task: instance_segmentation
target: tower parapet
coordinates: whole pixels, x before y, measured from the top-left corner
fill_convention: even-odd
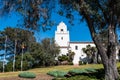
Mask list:
[[[57,31],[55,31],[55,40],[57,44],[61,47],[64,47],[62,46],[68,47],[70,41],[69,36],[69,30],[68,32],[67,27],[64,22],[60,22],[58,26],[57,27]]]

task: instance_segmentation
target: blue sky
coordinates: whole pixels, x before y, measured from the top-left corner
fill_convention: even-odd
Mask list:
[[[66,24],[68,29],[70,33],[70,40],[73,41],[92,41],[90,33],[88,28],[85,22],[80,22],[80,16],[76,16],[79,14],[76,12],[74,12],[74,15],[77,15],[75,16],[73,21],[74,25],[72,25],[67,21],[69,20],[65,18],[67,17],[61,16],[58,14],[57,15],[57,11],[60,9],[60,5],[57,3],[56,2],[55,7],[54,11],[53,11],[51,16],[51,20],[55,22],[55,24],[51,29],[51,30],[44,32],[41,30],[40,32],[36,32],[35,36],[37,37],[37,41],[39,41],[43,39],[48,37],[49,38],[54,38],[55,32],[56,29],[58,24],[62,21]],[[23,21],[21,17],[18,17],[21,15],[14,13],[9,14],[8,16],[0,17],[0,30],[2,30],[8,26],[15,27],[16,27],[18,22],[17,23],[18,19],[20,22],[18,23],[22,23],[22,20]]]
[[[51,16],[51,18],[55,23],[55,24],[51,29],[51,30],[44,32],[41,30],[41,31],[36,33],[35,35],[36,35],[38,41],[48,37],[50,38],[54,38],[54,35],[56,34],[54,34],[58,24],[62,21],[66,24],[68,29],[70,33],[70,40],[73,41],[92,41],[89,31],[89,30],[85,22],[80,22],[79,18],[78,17],[77,15],[74,20],[74,22],[73,20],[74,25],[71,25],[66,18],[67,17],[60,16],[59,14],[53,13],[55,14],[51,14],[55,16]],[[14,13],[13,13],[9,14],[10,15],[4,17],[0,17],[0,30],[4,30],[4,28],[8,27],[6,26],[16,27],[18,22],[17,22],[18,20],[22,21],[22,18],[18,16],[20,16],[21,15]],[[77,14],[76,12],[75,14]]]

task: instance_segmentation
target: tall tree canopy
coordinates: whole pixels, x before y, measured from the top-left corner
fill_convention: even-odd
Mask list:
[[[35,60],[34,61],[34,65],[32,66],[36,67],[45,66],[50,66],[55,65],[55,60],[58,55],[59,55],[59,50],[60,52],[59,48],[55,43],[53,39],[47,38],[45,39],[44,39],[40,42],[42,43],[35,43],[31,44],[30,50],[30,54],[32,55]]]
[[[2,5],[0,7],[0,15],[6,15],[10,12],[12,11],[16,11],[22,14],[24,22],[24,24],[22,25],[26,26],[24,27],[30,29],[35,30],[39,29],[39,25],[40,26],[44,29],[43,30],[49,29],[48,28],[44,26],[48,25],[49,25],[49,26],[53,24],[54,23],[49,20],[51,15],[52,10],[55,8],[55,4],[56,0],[0,0],[0,2]],[[40,24],[39,23],[40,21]]]
[[[35,42],[35,40],[34,33],[31,32],[27,30],[25,30],[18,28],[11,28],[10,27],[6,28],[4,31],[0,31],[0,46],[1,46],[0,50],[4,50],[5,40],[7,35],[7,42],[6,40],[7,44],[6,42],[7,47],[7,51],[10,51],[13,55],[14,51],[13,53],[15,46],[15,40],[16,42],[16,53],[18,54],[22,53],[21,52],[22,47],[21,49],[23,43],[26,51],[29,50],[29,45],[31,42]]]
[[[118,80],[119,76],[116,65],[116,49],[118,45],[118,35],[117,31],[120,26],[120,0],[73,0],[60,0],[60,3],[64,4],[64,8],[68,9],[66,10],[71,10],[72,7],[75,10],[77,10],[86,22],[89,28],[90,32],[92,36],[92,38],[96,45],[101,56],[102,61],[104,66],[105,72],[105,79],[108,80]],[[72,6],[71,7],[71,8],[68,7]]]

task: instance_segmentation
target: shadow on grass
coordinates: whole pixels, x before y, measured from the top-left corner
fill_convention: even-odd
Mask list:
[[[97,69],[96,72],[86,73],[82,73],[78,75],[85,76],[86,76],[93,79],[100,80],[104,80],[104,74],[105,74],[103,69]]]
[[[104,80],[104,70],[102,69],[96,69],[96,72],[87,72],[89,73],[86,72],[78,74],[72,74],[72,75],[68,73],[64,78],[56,78],[52,80]]]

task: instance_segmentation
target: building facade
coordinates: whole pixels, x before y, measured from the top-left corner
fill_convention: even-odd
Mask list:
[[[55,32],[55,40],[56,44],[60,46],[60,55],[64,54],[65,56],[67,54],[69,50],[70,50],[75,53],[73,61],[73,64],[79,64],[79,61],[86,57],[86,55],[87,54],[83,53],[82,48],[85,48],[87,44],[88,45],[95,46],[93,42],[74,42],[72,41],[71,43],[70,39],[69,30],[68,32],[67,27],[64,22],[60,22],[62,23],[59,23],[58,27],[57,25],[57,30]]]

